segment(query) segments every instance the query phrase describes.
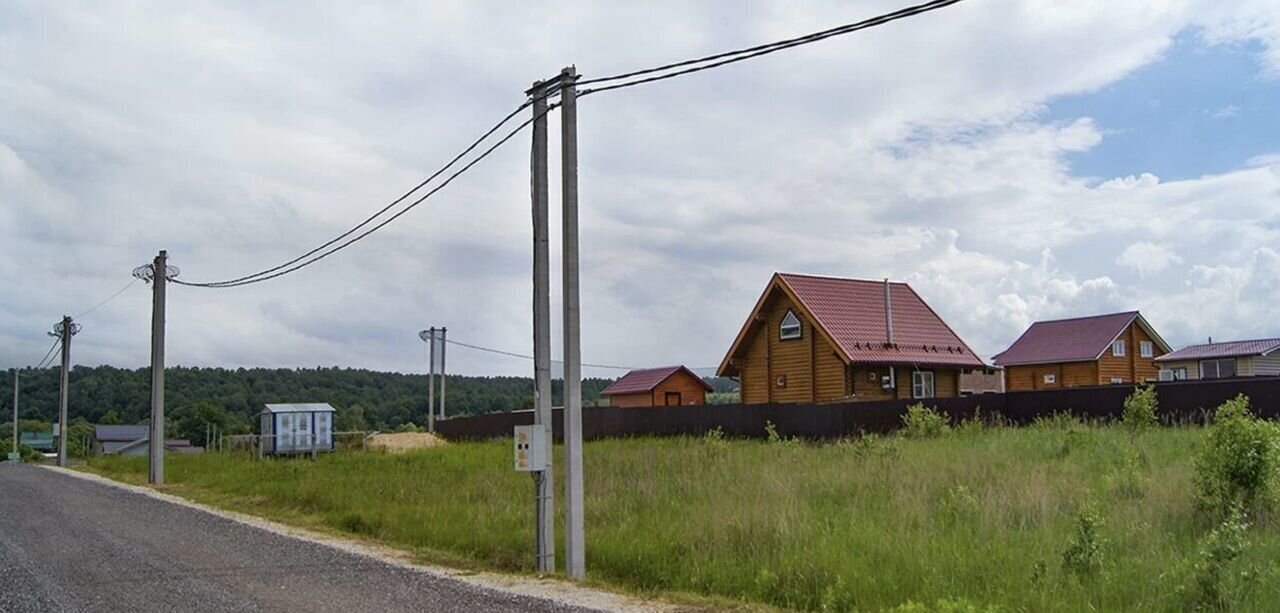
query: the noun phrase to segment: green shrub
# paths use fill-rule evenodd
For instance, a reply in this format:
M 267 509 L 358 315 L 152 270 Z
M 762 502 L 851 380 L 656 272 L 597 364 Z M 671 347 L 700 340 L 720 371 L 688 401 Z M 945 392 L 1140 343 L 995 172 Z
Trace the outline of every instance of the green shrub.
M 1127 449 L 1120 464 L 1105 477 L 1110 492 L 1119 498 L 1132 499 L 1141 499 L 1145 494 L 1147 483 L 1147 478 L 1143 472 L 1146 465 L 1146 459 L 1140 452 Z
M 1091 504 L 1086 504 L 1077 513 L 1075 531 L 1069 540 L 1062 556 L 1063 569 L 1066 573 L 1082 578 L 1095 576 L 1101 569 L 1103 561 L 1102 550 L 1104 542 L 1099 533 L 1103 522 L 1099 511 Z
M 1274 424 L 1255 418 L 1250 411 L 1248 398 L 1242 394 L 1220 406 L 1215 413 L 1214 423 L 1196 451 L 1193 461 L 1194 471 L 1193 479 L 1199 504 L 1203 510 L 1217 513 L 1239 504 L 1246 510 L 1270 503 L 1274 497 L 1274 484 L 1280 464 L 1280 436 Z
M 20 443 L 18 449 L 22 462 L 36 462 L 42 459 L 42 454 L 29 446 Z M 0 461 L 4 461 L 12 449 L 12 443 L 11 439 L 0 439 Z
M 1138 385 L 1132 394 L 1125 399 L 1122 417 L 1122 422 L 1127 429 L 1136 434 L 1155 426 L 1158 422 L 1156 414 L 1158 403 L 1155 388 L 1152 384 Z
M 1236 562 L 1244 553 L 1249 545 L 1246 535 L 1249 526 L 1241 507 L 1235 505 L 1221 523 L 1201 541 L 1198 555 L 1190 567 L 1190 582 L 1179 589 L 1186 600 L 1188 610 L 1199 611 L 1227 611 L 1241 599 L 1260 575 L 1257 569 L 1246 569 L 1238 573 L 1232 572 Z
M 703 442 L 710 451 L 717 453 L 724 451 L 728 447 L 728 443 L 726 437 L 722 428 L 718 426 L 706 432 L 703 437 Z
M 981 411 L 981 407 L 977 407 L 972 417 L 961 420 L 956 430 L 959 434 L 966 435 L 974 435 L 979 434 L 986 430 L 987 426 L 983 419 Z
M 951 599 L 944 598 L 936 601 L 932 606 L 914 601 L 909 601 L 887 611 L 891 613 L 998 613 L 1001 609 L 993 605 L 987 606 L 982 606 L 962 598 Z
M 903 422 L 902 435 L 909 438 L 932 438 L 944 435 L 950 431 L 946 417 L 934 408 L 925 407 L 923 403 L 917 403 L 907 407 L 907 413 L 902 417 Z

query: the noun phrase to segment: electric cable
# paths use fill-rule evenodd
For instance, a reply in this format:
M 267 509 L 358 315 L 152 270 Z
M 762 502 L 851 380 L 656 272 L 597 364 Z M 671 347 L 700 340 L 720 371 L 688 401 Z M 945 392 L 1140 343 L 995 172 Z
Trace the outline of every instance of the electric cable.
M 609 82 L 689 66 L 693 67 L 607 86 L 586 89 L 579 93 L 578 97 L 669 79 L 758 57 L 776 52 L 881 25 L 894 21 L 932 11 L 959 3 L 964 0 L 935 0 L 861 21 L 795 38 L 673 63 L 662 66 L 634 71 L 613 76 L 582 80 L 579 85 Z
M 80 319 L 102 307 L 129 289 L 140 280 L 138 278 L 134 278 L 131 282 L 107 298 L 88 310 L 74 317 L 74 319 Z
M 403 202 L 452 167 L 505 125 L 518 114 L 534 103 L 531 98 L 523 103 L 475 140 L 446 164 L 411 189 L 353 227 L 323 244 L 293 259 L 271 268 L 248 275 L 223 281 L 201 283 L 170 279 L 175 283 L 186 286 L 212 288 L 219 287 L 233 287 L 278 277 L 282 274 L 275 274 L 312 256 L 355 233 Z M 443 184 L 403 209 L 408 210 L 415 206 L 492 152 L 497 147 L 491 147 L 476 160 L 466 165 L 462 170 L 451 175 Z M 340 246 L 332 251 L 284 272 L 286 274 L 302 268 L 344 248 L 386 225 L 385 221 L 371 230 Z M 499 142 L 504 143 L 533 120 L 529 120 Z M 402 211 L 390 219 L 394 219 L 404 212 Z

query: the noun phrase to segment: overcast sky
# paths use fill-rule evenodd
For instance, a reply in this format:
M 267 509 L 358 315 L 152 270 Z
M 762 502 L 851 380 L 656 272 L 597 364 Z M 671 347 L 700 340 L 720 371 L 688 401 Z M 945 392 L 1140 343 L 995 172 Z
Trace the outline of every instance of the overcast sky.
M 1001 351 L 1033 320 L 1139 309 L 1171 344 L 1280 334 L 1280 2 L 971 0 L 952 8 L 714 71 L 584 98 L 580 106 L 583 352 L 585 361 L 624 365 L 717 365 L 773 271 L 907 280 L 985 358 Z M 0 4 L 0 358 L 5 367 L 35 363 L 50 345 L 45 332 L 61 315 L 83 313 L 129 282 L 131 270 L 164 248 L 187 281 L 221 280 L 275 265 L 331 238 L 419 181 L 519 103 L 531 82 L 573 63 L 588 78 L 805 33 L 901 7 L 901 2 L 382 2 L 358 9 L 351 3 L 8 1 Z M 526 133 L 383 232 L 313 267 L 273 282 L 226 290 L 170 288 L 168 363 L 209 366 L 345 366 L 404 371 L 426 370 L 419 328 L 446 325 L 453 340 L 530 353 L 529 139 Z M 83 319 L 74 362 L 137 367 L 148 361 L 150 294 L 141 282 Z M 450 347 L 450 372 L 527 375 L 529 362 Z M 558 205 L 558 164 L 553 164 L 553 204 Z

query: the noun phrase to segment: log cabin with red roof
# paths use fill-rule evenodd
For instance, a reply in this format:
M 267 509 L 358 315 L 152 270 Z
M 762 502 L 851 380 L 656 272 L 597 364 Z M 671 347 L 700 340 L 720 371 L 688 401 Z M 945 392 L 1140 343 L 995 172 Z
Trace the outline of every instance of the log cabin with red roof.
M 959 396 L 959 374 L 986 365 L 909 285 L 904 283 L 782 273 L 775 273 L 736 337 L 716 374 L 740 380 L 742 403 L 818 403 L 840 401 L 864 401 Z
M 1139 383 L 1158 380 L 1159 370 L 1155 359 L 1172 350 L 1137 310 L 1113 314 L 1035 322 L 1007 349 L 994 357 L 995 364 L 1004 368 L 1006 389 L 1012 391 Z
M 657 368 L 632 370 L 600 393 L 609 398 L 611 407 L 635 407 L 701 405 L 706 403 L 706 393 L 714 389 L 684 365 Z

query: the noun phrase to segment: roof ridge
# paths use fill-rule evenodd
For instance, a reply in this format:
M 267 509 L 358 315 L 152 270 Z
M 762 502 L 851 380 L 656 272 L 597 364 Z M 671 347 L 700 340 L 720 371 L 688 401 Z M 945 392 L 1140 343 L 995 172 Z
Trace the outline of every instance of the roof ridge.
M 1092 319 L 1099 319 L 1124 315 L 1135 315 L 1140 314 L 1140 310 L 1130 310 L 1103 314 L 1063 318 L 1048 320 L 1035 320 L 1032 325 L 1047 323 L 1054 323 L 1085 320 Z
M 886 279 L 875 279 L 855 277 L 851 277 L 806 273 L 780 272 L 774 273 L 781 276 L 801 277 L 817 279 L 847 281 L 867 283 L 882 284 L 886 282 Z M 893 285 L 909 286 L 909 283 L 905 281 L 895 281 L 891 279 L 887 282 Z

